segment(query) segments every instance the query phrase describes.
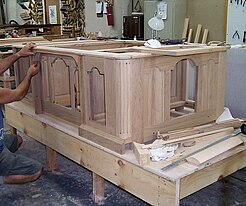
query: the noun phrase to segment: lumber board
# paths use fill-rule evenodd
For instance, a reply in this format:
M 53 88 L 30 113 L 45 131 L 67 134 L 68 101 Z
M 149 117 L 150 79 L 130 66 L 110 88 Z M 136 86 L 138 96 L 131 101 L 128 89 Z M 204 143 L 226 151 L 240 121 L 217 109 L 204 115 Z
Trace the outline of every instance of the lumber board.
M 184 129 L 191 126 L 191 125 L 196 126 L 201 125 L 205 122 L 213 121 L 214 117 L 215 119 L 216 117 L 215 111 L 212 110 L 208 112 L 193 113 L 195 114 L 183 116 L 172 119 L 170 121 L 161 124 L 148 127 L 145 127 L 144 130 L 145 142 L 152 140 L 154 135 L 158 131 L 162 132 L 161 133 L 170 131 L 178 129 Z
M 187 37 L 187 33 L 189 24 L 189 18 L 185 18 L 184 23 L 182 35 L 182 38 L 186 38 Z
M 173 139 L 178 138 L 185 136 L 188 136 L 193 135 L 200 134 L 211 131 L 218 130 L 225 128 L 231 127 L 235 128 L 239 128 L 242 124 L 245 121 L 235 118 L 237 119 L 227 120 L 222 122 L 212 123 L 194 127 L 187 128 L 180 130 L 175 130 L 168 132 L 159 134 L 163 138 Z
M 233 127 L 228 127 L 230 128 L 225 128 L 217 130 L 215 130 L 207 132 L 197 134 L 193 135 L 185 136 L 182 137 L 165 140 L 162 141 L 158 143 L 154 143 L 143 146 L 142 145 L 142 149 L 147 149 L 153 147 L 157 147 L 163 145 L 168 145 L 172 144 L 181 143 L 185 141 L 186 141 L 203 137 L 209 136 L 211 135 L 220 133 L 225 132 L 231 132 L 233 131 Z
M 219 141 L 225 137 L 232 134 L 232 131 L 230 130 L 226 130 L 218 133 L 208 135 L 195 140 L 195 145 L 190 147 L 182 147 L 179 149 L 183 149 L 182 155 L 179 159 L 175 160 L 172 162 L 168 162 L 165 166 L 160 169 L 163 171 L 167 171 L 168 175 L 169 173 L 175 171 L 175 168 L 179 168 L 180 165 L 185 164 L 187 165 L 187 158 L 192 155 L 197 151 L 199 151 L 203 149 L 204 148 L 208 147 L 213 143 L 216 141 Z M 190 169 L 193 170 L 193 166 L 192 166 L 189 164 L 188 163 L 188 168 L 192 168 Z M 194 164 L 195 168 L 199 166 Z M 180 145 L 183 146 L 183 145 L 184 144 Z
M 198 24 L 195 37 L 194 42 L 194 43 L 198 43 L 199 41 L 201 31 L 202 27 L 202 25 L 200 24 Z
M 202 164 L 223 153 L 243 143 L 243 141 L 238 137 L 236 136 L 229 139 L 225 140 L 206 149 L 202 151 L 187 158 L 187 162 L 193 164 L 198 165 Z
M 188 37 L 187 42 L 190 43 L 191 42 L 192 34 L 193 30 L 191 29 L 189 29 Z
M 203 34 L 202 41 L 201 43 L 204 44 L 208 43 L 207 42 L 208 33 L 208 29 L 205 29 Z

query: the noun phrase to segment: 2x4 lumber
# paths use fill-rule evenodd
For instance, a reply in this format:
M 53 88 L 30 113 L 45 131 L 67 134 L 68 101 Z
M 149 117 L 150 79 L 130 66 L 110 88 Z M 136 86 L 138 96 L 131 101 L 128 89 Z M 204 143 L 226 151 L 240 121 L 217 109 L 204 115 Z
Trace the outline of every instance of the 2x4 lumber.
M 200 43 L 205 44 L 206 44 L 208 35 L 208 29 L 205 29 L 203 35 L 202 42 Z
M 185 39 L 187 38 L 187 34 L 189 23 L 189 18 L 185 18 L 184 23 L 183 31 L 182 35 L 182 39 L 186 38 Z
M 194 42 L 194 43 L 198 43 L 199 41 L 201 31 L 202 27 L 202 25 L 200 24 L 198 24 L 195 37 Z
M 104 191 L 105 187 L 105 183 L 104 179 L 100 176 L 93 172 L 92 171 L 93 185 L 93 198 L 94 202 L 98 204 L 102 204 L 105 199 Z
M 237 136 L 233 137 L 232 137 L 214 145 L 202 151 L 187 158 L 187 162 L 198 166 L 204 163 L 221 154 L 243 143 L 243 141 Z
M 190 43 L 191 42 L 192 34 L 193 30 L 191 29 L 189 29 L 188 37 L 187 42 Z
M 80 137 L 73 129 L 69 127 L 71 129 L 64 128 L 64 125 L 54 118 L 50 117 L 46 118 L 46 115 L 36 115 L 31 110 L 22 108 L 20 102 L 17 102 L 6 105 L 6 119 L 8 124 L 45 145 L 46 145 L 70 159 L 113 183 L 119 187 L 127 191 L 152 205 L 164 205 L 162 206 L 170 205 L 179 206 L 179 195 L 178 197 L 179 186 L 176 182 L 170 181 L 150 171 L 146 170 L 127 160 L 120 155 L 105 148 Z
M 56 160 L 57 155 L 56 151 L 51 148 L 47 146 L 45 147 L 46 149 L 47 161 L 48 167 L 48 171 L 54 172 L 55 171 L 57 167 Z

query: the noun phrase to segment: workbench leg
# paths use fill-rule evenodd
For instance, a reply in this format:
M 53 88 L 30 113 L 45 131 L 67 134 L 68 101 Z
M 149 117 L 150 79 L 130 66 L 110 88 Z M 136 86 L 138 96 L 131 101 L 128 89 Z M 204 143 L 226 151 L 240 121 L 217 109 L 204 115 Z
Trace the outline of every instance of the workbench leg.
M 93 179 L 93 199 L 95 203 L 102 203 L 104 200 L 105 199 L 104 194 L 104 183 L 105 183 L 104 179 L 100 176 L 93 172 L 92 171 Z
M 48 171 L 53 172 L 54 172 L 57 166 L 56 163 L 56 158 L 57 154 L 56 151 L 51 148 L 47 146 L 46 147 L 47 161 L 48 167 Z

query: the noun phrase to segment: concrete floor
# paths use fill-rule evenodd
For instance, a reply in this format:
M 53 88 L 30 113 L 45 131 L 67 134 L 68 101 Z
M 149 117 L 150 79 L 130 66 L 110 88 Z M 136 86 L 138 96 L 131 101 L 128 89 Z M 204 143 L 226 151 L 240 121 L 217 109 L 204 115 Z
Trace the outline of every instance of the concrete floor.
M 37 142 L 27 137 L 24 137 L 24 142 L 18 153 L 26 155 L 40 161 L 44 166 L 44 173 L 38 181 L 21 185 L 0 185 L 0 205 L 7 206 L 11 205 L 22 206 L 80 206 L 97 205 L 91 200 L 92 188 L 92 176 L 91 172 L 83 168 L 77 164 L 58 154 L 57 165 L 57 170 L 54 174 L 47 171 L 45 152 L 45 147 Z M 246 205 L 246 167 L 230 176 L 203 189 L 181 200 L 180 205 L 183 206 L 235 206 L 233 205 L 241 206 Z M 124 206 L 143 206 L 148 204 L 108 182 L 106 182 L 105 190 L 106 198 L 104 205 L 109 206 L 121 205 Z

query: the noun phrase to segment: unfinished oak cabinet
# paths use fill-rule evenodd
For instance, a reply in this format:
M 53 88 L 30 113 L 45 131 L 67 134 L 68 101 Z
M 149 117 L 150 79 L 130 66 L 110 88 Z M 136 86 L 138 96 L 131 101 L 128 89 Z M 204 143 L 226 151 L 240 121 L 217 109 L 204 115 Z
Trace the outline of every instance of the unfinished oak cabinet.
M 226 48 L 220 47 L 193 45 L 186 45 L 164 46 L 158 49 L 153 49 L 142 46 L 144 42 L 132 41 L 117 41 L 98 41 L 68 42 L 38 45 L 35 56 L 19 60 L 16 65 L 16 76 L 20 81 L 23 76 L 23 65 L 26 69 L 33 59 L 41 62 L 41 71 L 33 80 L 30 92 L 31 97 L 27 101 L 34 107 L 37 113 L 44 113 L 52 115 L 59 119 L 64 120 L 76 125 L 80 135 L 103 146 L 120 153 L 124 153 L 125 146 L 133 141 L 141 143 L 155 139 L 157 133 L 190 127 L 213 121 L 224 111 L 225 60 Z

